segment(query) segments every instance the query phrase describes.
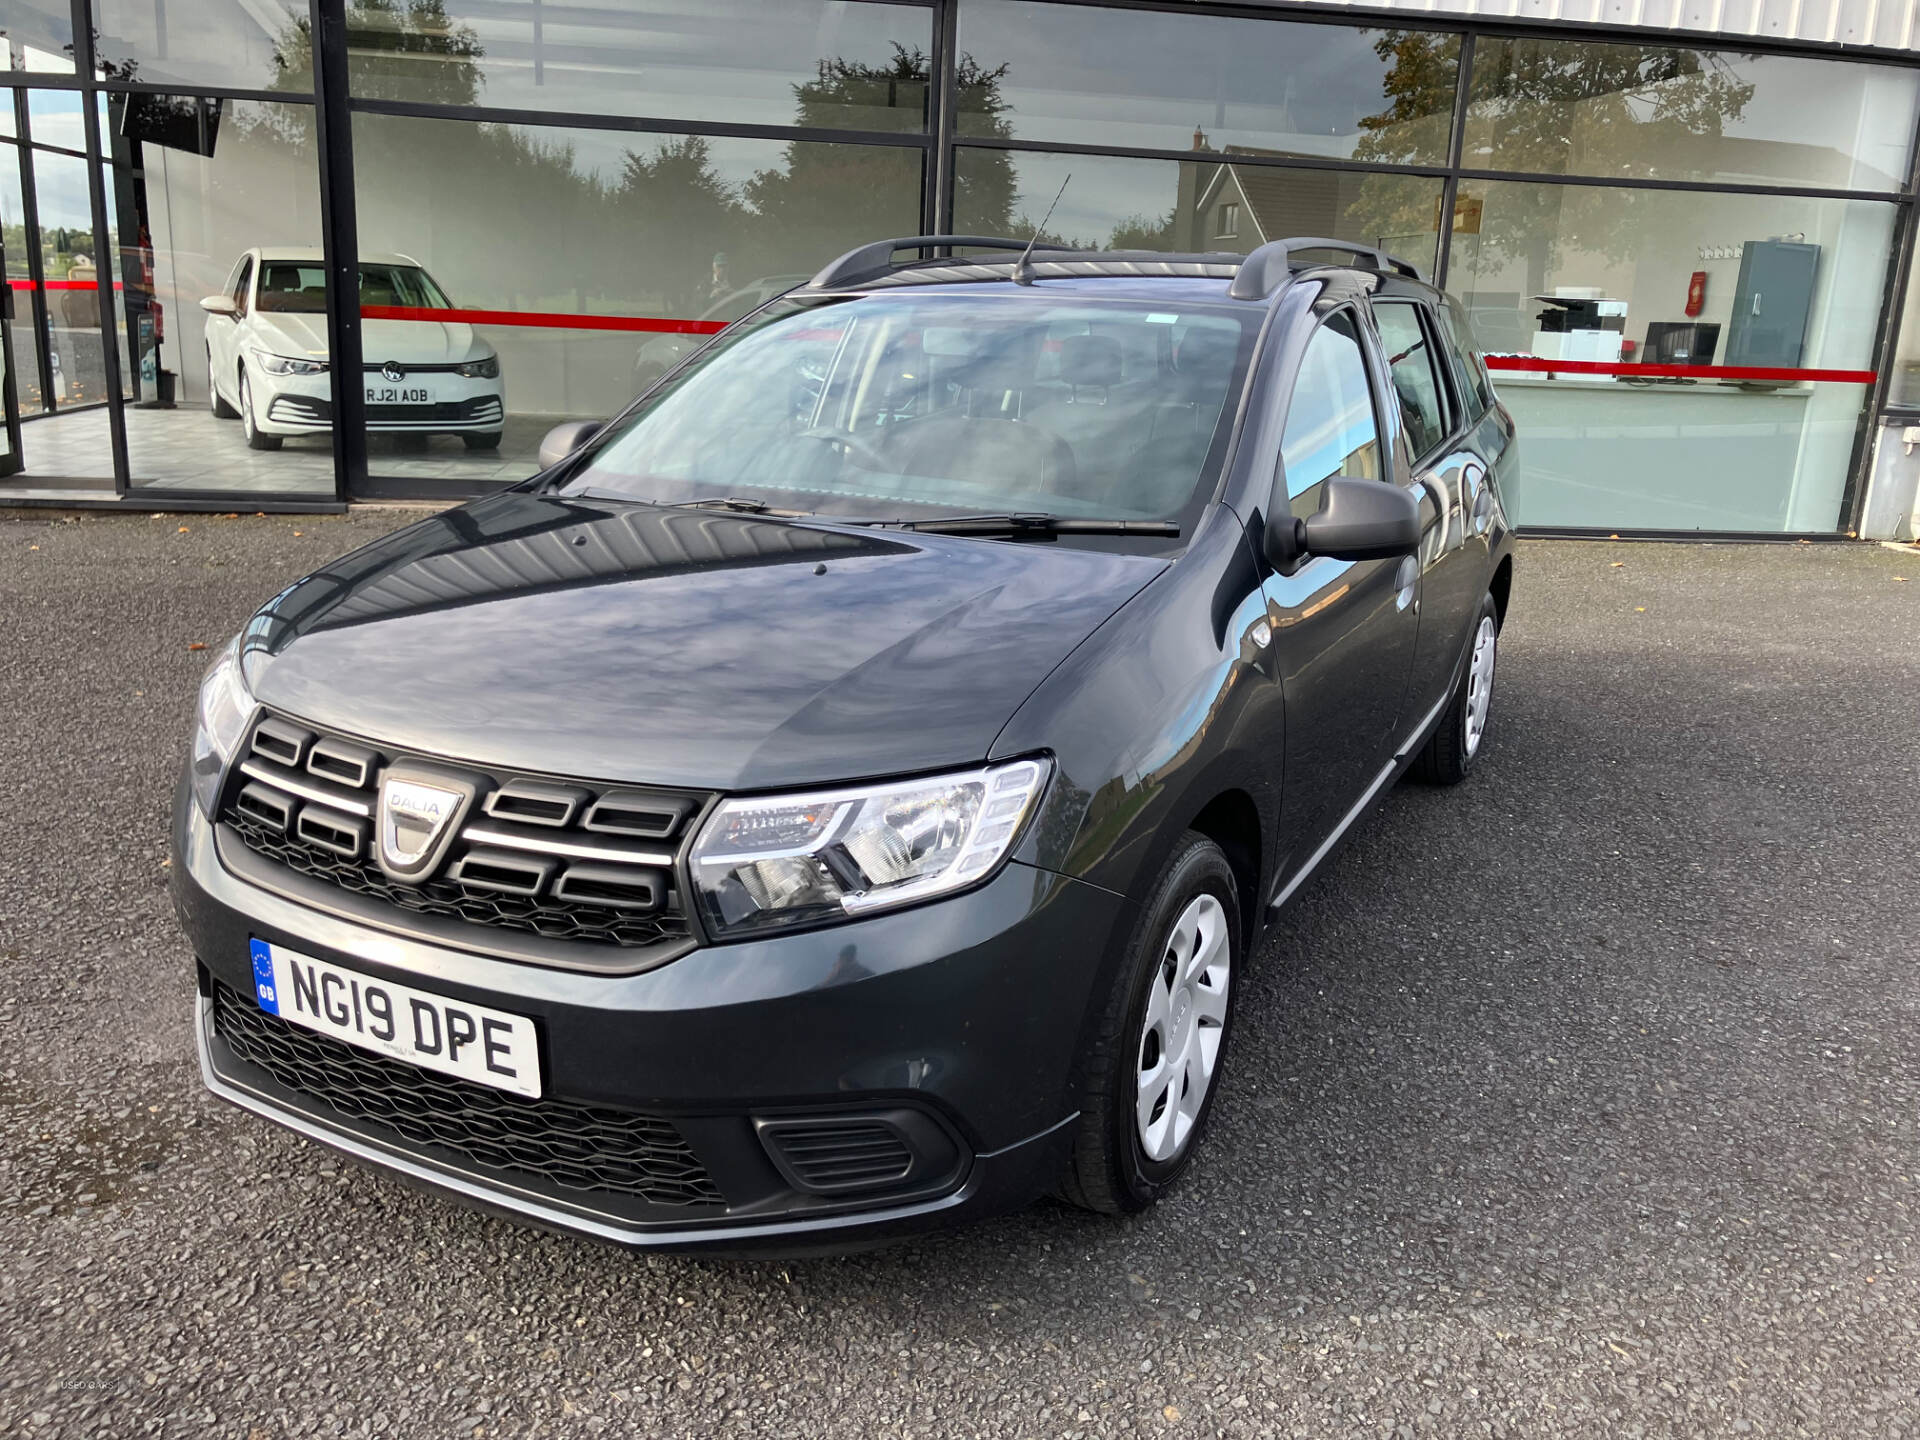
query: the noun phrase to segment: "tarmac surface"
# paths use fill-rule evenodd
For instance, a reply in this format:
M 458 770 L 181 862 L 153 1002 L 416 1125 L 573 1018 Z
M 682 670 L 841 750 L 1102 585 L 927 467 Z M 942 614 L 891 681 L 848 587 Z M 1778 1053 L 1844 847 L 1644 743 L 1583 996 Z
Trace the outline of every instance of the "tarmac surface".
M 1920 1429 L 1920 816 L 1920 554 L 1864 545 L 1523 544 L 1484 763 L 1458 790 L 1397 789 L 1253 958 L 1215 1125 L 1185 1185 L 1153 1214 L 1115 1223 L 1052 1204 L 889 1251 L 781 1264 L 645 1257 L 521 1228 L 410 1190 L 202 1094 L 190 1036 L 191 958 L 165 898 L 166 813 L 200 669 L 258 602 L 303 572 L 411 516 L 372 510 L 339 517 L 0 515 L 0 1398 L 0 1434 L 36 1436 L 850 1436 L 1903 1436 Z

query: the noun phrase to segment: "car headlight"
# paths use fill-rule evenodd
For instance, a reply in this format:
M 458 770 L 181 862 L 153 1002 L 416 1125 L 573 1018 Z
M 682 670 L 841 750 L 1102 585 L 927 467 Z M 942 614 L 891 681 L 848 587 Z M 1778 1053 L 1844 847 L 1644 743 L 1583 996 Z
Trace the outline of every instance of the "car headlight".
M 1027 758 L 949 775 L 804 794 L 727 800 L 717 807 L 700 833 L 692 854 L 692 877 L 705 919 L 716 937 L 831 922 L 957 892 L 986 880 L 1009 852 L 1046 782 L 1049 762 Z
M 214 819 L 222 775 L 245 734 L 255 703 L 245 684 L 240 659 L 238 635 L 225 646 L 204 675 L 199 692 L 191 754 L 192 787 L 196 801 L 209 820 Z
M 255 351 L 254 358 L 259 367 L 267 373 L 279 375 L 316 375 L 328 373 L 330 362 L 305 358 L 281 356 L 262 351 Z
M 458 373 L 464 378 L 497 378 L 500 372 L 498 357 L 491 355 L 483 359 L 461 363 L 458 368 Z

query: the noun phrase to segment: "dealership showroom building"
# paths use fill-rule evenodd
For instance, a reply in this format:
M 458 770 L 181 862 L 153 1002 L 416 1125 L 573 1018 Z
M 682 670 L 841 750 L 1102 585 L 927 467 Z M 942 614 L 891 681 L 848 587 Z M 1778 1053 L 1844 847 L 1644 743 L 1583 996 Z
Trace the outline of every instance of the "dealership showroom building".
M 1403 4 L 1093 4 L 1030 0 L 0 0 L 0 218 L 7 289 L 0 503 L 317 510 L 368 497 L 466 498 L 529 477 L 548 427 L 612 414 L 716 329 L 865 240 L 930 232 L 1026 236 L 1045 220 L 1046 239 L 1096 248 L 1242 252 L 1284 235 L 1332 236 L 1393 250 L 1459 296 L 1524 440 L 1509 503 L 1531 530 L 1817 536 L 1906 533 L 1920 452 L 1920 286 L 1913 285 L 1920 0 L 1434 0 Z

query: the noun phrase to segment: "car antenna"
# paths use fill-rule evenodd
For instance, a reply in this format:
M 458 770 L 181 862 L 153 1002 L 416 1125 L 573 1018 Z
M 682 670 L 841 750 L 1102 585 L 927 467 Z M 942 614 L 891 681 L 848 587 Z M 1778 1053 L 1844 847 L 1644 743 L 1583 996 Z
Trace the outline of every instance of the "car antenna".
M 1071 177 L 1070 171 L 1064 179 L 1042 220 L 1036 228 L 1027 245 L 1012 270 L 1010 278 L 1013 283 L 1032 286 L 1034 278 L 1030 257 Z

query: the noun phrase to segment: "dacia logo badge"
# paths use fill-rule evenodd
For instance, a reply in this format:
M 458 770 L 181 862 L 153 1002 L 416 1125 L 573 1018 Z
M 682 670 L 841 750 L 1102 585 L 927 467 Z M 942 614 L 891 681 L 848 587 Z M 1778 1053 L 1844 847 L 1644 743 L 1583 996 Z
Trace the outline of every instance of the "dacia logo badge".
M 417 878 L 432 870 L 449 844 L 473 794 L 472 788 L 448 777 L 416 775 L 390 770 L 381 780 L 378 809 L 378 859 L 383 870 L 399 879 Z
M 398 383 L 406 377 L 406 370 L 397 362 L 391 360 L 384 363 L 381 370 L 382 377 L 389 382 Z

